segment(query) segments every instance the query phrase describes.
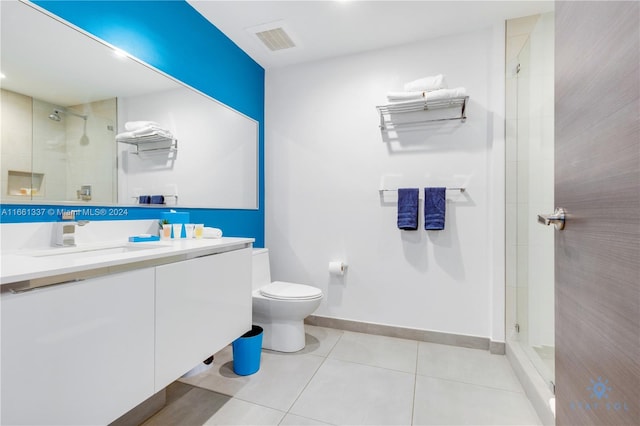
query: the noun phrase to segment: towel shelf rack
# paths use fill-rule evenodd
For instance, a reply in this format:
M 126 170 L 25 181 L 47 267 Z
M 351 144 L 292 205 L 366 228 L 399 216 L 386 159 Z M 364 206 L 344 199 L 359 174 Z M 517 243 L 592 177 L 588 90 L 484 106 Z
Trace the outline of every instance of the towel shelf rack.
M 461 193 L 466 191 L 466 188 L 462 187 L 447 187 L 446 190 L 449 191 L 457 191 L 461 192 Z M 382 194 L 383 194 L 386 192 L 397 192 L 397 189 L 379 189 L 379 193 Z
M 178 143 L 177 139 L 169 138 L 163 136 L 154 135 L 142 136 L 130 138 L 117 139 L 118 142 L 136 146 L 136 151 L 130 152 L 133 154 L 156 152 L 177 152 Z
M 405 125 L 415 125 L 421 123 L 441 121 L 458 120 L 465 123 L 466 117 L 466 105 L 470 96 L 468 96 L 445 99 L 433 100 L 424 99 L 393 103 L 385 105 L 376 106 L 380 117 L 380 124 L 379 126 L 382 131 L 387 130 L 386 122 L 391 122 L 390 116 L 396 114 L 403 114 L 413 112 L 439 110 L 452 108 L 457 108 L 461 111 L 455 117 L 447 118 L 425 118 L 424 120 L 408 122 L 400 122 L 393 125 L 394 128 Z M 386 115 L 389 119 L 385 120 Z

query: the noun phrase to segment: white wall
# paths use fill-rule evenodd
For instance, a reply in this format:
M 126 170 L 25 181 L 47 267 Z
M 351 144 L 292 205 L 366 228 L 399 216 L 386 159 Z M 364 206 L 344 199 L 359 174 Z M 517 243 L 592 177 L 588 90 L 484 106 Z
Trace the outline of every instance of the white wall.
M 503 189 L 504 25 L 494 28 L 340 58 L 270 70 L 266 73 L 266 245 L 271 251 L 272 278 L 310 284 L 321 288 L 326 296 L 316 315 L 504 340 L 504 272 L 496 269 L 504 250 L 501 216 L 496 222 L 495 213 L 504 211 Z M 445 74 L 450 87 L 465 86 L 470 97 L 466 123 L 448 122 L 384 137 L 378 128 L 379 119 L 375 106 L 386 103 L 386 92 L 401 89 L 404 82 L 439 73 Z M 399 231 L 396 226 L 396 198 L 379 196 L 378 188 L 382 177 L 398 174 L 396 179 L 386 179 L 385 186 L 466 186 L 465 194 L 449 193 L 445 231 L 424 231 L 422 223 L 418 231 Z M 328 261 L 342 259 L 349 264 L 347 275 L 339 279 L 328 274 Z

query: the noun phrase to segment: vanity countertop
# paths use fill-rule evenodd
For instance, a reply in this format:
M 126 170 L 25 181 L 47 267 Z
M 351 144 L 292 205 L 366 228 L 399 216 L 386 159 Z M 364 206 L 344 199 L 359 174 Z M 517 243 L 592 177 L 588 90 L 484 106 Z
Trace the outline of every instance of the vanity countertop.
M 126 241 L 113 241 L 101 244 L 81 245 L 67 248 L 57 247 L 35 250 L 19 250 L 3 252 L 1 257 L 0 284 L 31 282 L 36 286 L 46 285 L 58 282 L 78 280 L 98 275 L 103 275 L 131 269 L 165 264 L 252 246 L 254 239 L 246 238 L 223 237 L 218 239 L 184 239 L 137 243 L 130 243 Z

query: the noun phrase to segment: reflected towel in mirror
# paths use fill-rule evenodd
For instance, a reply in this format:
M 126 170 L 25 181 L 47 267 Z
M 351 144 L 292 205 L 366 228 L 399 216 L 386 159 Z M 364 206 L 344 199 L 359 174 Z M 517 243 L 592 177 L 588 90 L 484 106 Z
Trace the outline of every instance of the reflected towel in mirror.
M 147 127 L 153 127 L 160 128 L 161 126 L 157 122 L 151 121 L 130 121 L 125 123 L 125 129 L 128 131 L 133 131 L 141 129 Z
M 150 204 L 165 204 L 165 200 L 163 195 L 152 195 L 150 198 Z

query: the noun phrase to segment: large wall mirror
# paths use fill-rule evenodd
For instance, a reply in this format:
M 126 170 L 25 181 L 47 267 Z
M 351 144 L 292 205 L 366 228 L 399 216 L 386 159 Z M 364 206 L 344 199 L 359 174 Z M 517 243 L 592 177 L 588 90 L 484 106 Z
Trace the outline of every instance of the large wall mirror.
M 1 1 L 1 112 L 0 116 L 2 192 L 0 198 L 3 203 L 74 203 L 100 205 L 137 205 L 248 209 L 258 209 L 258 122 L 136 60 L 122 55 L 108 45 L 51 16 L 32 4 L 15 1 Z

